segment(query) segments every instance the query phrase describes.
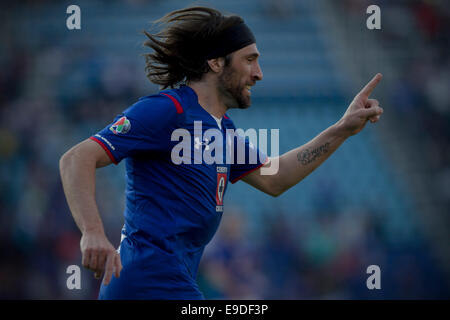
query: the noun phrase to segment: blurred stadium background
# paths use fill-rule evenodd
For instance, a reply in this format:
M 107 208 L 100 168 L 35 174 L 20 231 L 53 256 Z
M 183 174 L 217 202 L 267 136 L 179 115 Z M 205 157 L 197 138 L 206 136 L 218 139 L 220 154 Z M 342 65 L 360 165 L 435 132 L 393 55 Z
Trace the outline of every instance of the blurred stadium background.
M 352 98 L 375 73 L 381 72 L 385 77 L 373 94 L 385 109 L 382 121 L 348 140 L 325 164 L 299 184 L 278 198 L 271 198 L 241 182 L 228 187 L 224 218 L 218 233 L 206 250 L 200 269 L 199 283 L 207 299 L 413 299 L 450 298 L 449 210 L 450 206 L 450 62 L 448 53 L 450 6 L 443 1 L 374 1 L 217 0 L 199 2 L 243 16 L 256 35 L 265 79 L 254 88 L 252 108 L 230 112 L 237 126 L 243 128 L 280 128 L 281 154 L 308 141 L 341 117 Z M 105 126 L 119 113 L 141 96 L 155 92 L 159 89 L 145 78 L 141 30 L 150 28 L 150 22 L 168 12 L 192 4 L 182 0 L 126 1 L 29 1 L 0 4 L 0 181 L 0 299 L 96 299 L 99 285 L 90 272 L 82 269 L 82 290 L 66 289 L 67 265 L 82 265 L 79 247 L 80 234 L 70 214 L 63 193 L 58 170 L 58 160 L 66 150 Z M 124 194 L 124 168 L 122 164 L 97 171 L 97 199 L 109 239 L 118 247 L 123 220 Z M 81 7 L 81 30 L 69 31 L 66 27 L 66 7 L 75 3 Z M 366 8 L 373 3 L 381 7 L 381 30 L 368 30 Z M 366 268 L 373 263 L 381 268 L 381 290 L 368 290 Z

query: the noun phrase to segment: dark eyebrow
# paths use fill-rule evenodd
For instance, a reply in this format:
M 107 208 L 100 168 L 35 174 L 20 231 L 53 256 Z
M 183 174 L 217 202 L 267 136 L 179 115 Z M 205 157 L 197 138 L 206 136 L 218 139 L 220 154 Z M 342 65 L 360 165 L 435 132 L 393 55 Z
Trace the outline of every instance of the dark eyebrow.
M 258 53 L 253 53 L 248 55 L 247 54 L 246 58 L 256 58 L 260 56 L 260 54 Z

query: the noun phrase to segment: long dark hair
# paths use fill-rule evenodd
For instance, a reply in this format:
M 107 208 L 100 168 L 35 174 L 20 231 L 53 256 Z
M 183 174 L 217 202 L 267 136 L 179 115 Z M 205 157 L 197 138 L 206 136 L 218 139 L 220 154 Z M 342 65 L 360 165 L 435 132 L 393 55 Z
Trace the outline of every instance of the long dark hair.
M 243 22 L 241 17 L 234 15 L 225 16 L 220 12 L 212 8 L 196 6 L 170 12 L 160 19 L 154 22 L 155 24 L 163 24 L 166 26 L 158 33 L 153 35 L 144 30 L 144 34 L 149 38 L 144 43 L 144 45 L 153 49 L 153 53 L 144 54 L 146 61 L 146 65 L 145 70 L 150 81 L 156 84 L 161 85 L 163 89 L 174 86 L 184 81 L 191 81 L 200 80 L 203 74 L 210 70 L 206 58 L 206 54 L 208 51 L 208 46 L 223 30 Z

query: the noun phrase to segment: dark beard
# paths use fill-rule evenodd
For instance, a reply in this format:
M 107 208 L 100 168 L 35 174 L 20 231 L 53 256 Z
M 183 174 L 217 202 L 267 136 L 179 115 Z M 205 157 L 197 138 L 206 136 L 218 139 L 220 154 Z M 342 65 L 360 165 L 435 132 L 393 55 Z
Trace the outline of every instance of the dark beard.
M 218 90 L 222 97 L 224 102 L 228 109 L 235 108 L 245 109 L 251 106 L 251 98 L 244 97 L 243 92 L 244 86 L 233 86 L 233 83 L 237 83 L 239 79 L 234 79 L 236 73 L 231 67 L 227 66 L 219 77 L 219 81 Z

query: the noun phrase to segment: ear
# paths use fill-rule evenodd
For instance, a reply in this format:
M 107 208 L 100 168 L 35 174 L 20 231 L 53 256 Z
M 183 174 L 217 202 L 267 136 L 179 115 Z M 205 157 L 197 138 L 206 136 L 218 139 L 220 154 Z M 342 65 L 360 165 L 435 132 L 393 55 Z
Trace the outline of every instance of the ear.
M 213 72 L 217 73 L 221 72 L 225 64 L 225 61 L 223 57 L 218 57 L 220 58 L 216 58 L 208 60 L 207 61 L 207 62 L 210 68 Z

